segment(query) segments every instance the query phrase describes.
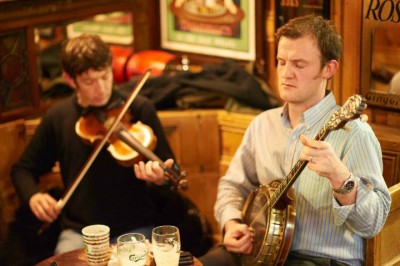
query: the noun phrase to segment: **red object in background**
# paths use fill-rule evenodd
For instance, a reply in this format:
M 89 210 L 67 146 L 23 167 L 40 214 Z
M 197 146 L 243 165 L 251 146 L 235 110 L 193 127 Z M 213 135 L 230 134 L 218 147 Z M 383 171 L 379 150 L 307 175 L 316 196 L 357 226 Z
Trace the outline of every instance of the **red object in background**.
M 126 65 L 130 57 L 132 56 L 133 52 L 133 48 L 124 46 L 111 45 L 110 48 L 113 55 L 113 59 L 112 66 L 114 78 L 114 83 L 118 84 L 124 82 L 128 80 L 126 74 Z
M 126 71 L 125 69 L 126 76 L 129 80 L 133 76 L 145 74 L 144 73 L 147 69 L 151 68 L 151 76 L 157 76 L 162 75 L 166 65 L 169 61 L 174 60 L 176 56 L 170 53 L 164 51 L 156 50 L 144 50 L 146 51 L 141 51 L 133 54 L 129 59 L 126 65 Z
M 114 83 L 119 84 L 127 81 L 133 76 L 140 76 L 144 74 L 147 69 L 151 68 L 151 76 L 157 76 L 162 75 L 166 65 L 169 61 L 174 60 L 176 56 L 170 53 L 158 50 L 147 50 L 134 53 L 132 48 L 123 46 L 112 45 L 110 48 L 113 54 L 113 59 L 112 66 L 114 78 Z

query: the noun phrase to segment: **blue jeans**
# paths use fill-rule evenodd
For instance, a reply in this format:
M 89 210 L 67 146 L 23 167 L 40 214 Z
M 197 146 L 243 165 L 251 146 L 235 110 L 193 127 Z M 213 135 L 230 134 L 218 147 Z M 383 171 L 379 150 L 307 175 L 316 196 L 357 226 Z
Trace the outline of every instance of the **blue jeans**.
M 66 229 L 61 232 L 61 233 L 58 239 L 58 241 L 55 249 L 54 254 L 59 254 L 78 249 L 84 248 L 84 244 L 83 239 L 81 233 L 71 229 Z M 145 235 L 146 239 L 151 239 L 151 233 L 153 226 L 147 226 L 145 227 L 137 228 L 131 231 L 126 232 L 123 234 L 128 233 L 133 233 L 131 232 L 140 233 L 144 235 Z M 110 244 L 115 244 L 117 241 L 118 236 L 117 236 L 110 239 Z

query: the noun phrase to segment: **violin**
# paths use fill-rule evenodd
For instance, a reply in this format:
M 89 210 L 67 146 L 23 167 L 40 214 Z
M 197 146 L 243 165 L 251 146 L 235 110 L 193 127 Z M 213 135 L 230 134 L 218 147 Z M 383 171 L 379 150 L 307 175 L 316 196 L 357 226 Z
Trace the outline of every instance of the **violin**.
M 184 190 L 188 188 L 186 180 L 182 179 L 187 173 L 180 171 L 180 166 L 174 162 L 174 165 L 170 168 L 166 166 L 161 159 L 151 151 L 156 147 L 157 139 L 152 129 L 148 126 L 139 121 L 133 124 L 130 122 L 132 116 L 127 111 L 117 123 L 115 127 L 108 139 L 109 145 L 107 149 L 116 160 L 120 164 L 124 166 L 131 166 L 136 163 L 145 158 L 154 161 L 158 161 L 168 179 L 172 184 L 172 188 L 178 188 Z M 116 121 L 118 115 L 121 114 L 121 107 L 124 103 L 123 99 L 118 99 L 107 106 L 103 108 L 92 108 L 79 119 L 75 126 L 76 133 L 86 142 L 93 144 L 103 139 L 105 135 Z
M 109 144 L 107 149 L 115 160 L 123 166 L 131 166 L 144 158 L 145 157 L 132 147 L 131 140 L 122 140 L 121 133 L 123 131 L 127 131 L 128 136 L 133 135 L 134 138 L 141 143 L 144 148 L 152 150 L 156 147 L 157 139 L 152 129 L 147 125 L 139 121 L 135 123 L 131 123 L 131 115 L 127 112 L 122 118 L 117 128 L 108 140 Z M 121 111 L 119 106 L 123 102 L 118 100 L 117 104 L 112 104 L 104 108 L 95 108 L 80 117 L 75 126 L 75 131 L 82 140 L 90 144 L 95 144 L 104 137 L 105 134 L 117 116 Z

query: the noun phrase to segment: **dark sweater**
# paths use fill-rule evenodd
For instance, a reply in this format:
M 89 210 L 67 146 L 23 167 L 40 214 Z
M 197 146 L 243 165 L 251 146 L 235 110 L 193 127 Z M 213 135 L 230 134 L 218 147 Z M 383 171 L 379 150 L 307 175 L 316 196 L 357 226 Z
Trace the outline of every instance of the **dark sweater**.
M 115 236 L 138 227 L 154 224 L 155 214 L 155 203 L 149 192 L 149 185 L 135 177 L 133 167 L 124 167 L 118 164 L 104 146 L 81 182 L 63 209 L 61 219 L 62 228 L 71 228 L 79 231 L 85 226 L 91 224 L 105 224 L 111 227 L 111 235 Z M 57 160 L 60 164 L 61 174 L 65 188 L 69 187 L 95 148 L 83 142 L 75 132 L 75 125 L 81 114 L 82 109 L 77 103 L 75 94 L 50 108 L 43 118 L 26 150 L 18 162 L 13 166 L 11 175 L 18 194 L 24 203 L 28 202 L 30 197 L 39 191 L 38 185 L 39 177 L 51 170 Z M 174 157 L 163 133 L 161 125 L 153 105 L 149 100 L 138 95 L 130 109 L 135 121 L 139 120 L 152 128 L 158 140 L 154 153 L 163 160 Z

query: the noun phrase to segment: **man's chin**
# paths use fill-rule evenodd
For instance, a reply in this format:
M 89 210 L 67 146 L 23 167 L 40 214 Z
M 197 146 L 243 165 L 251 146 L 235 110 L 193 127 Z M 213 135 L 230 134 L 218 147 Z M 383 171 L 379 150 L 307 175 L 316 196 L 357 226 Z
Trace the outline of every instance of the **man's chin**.
M 279 95 L 282 101 L 286 101 L 285 102 L 289 100 L 293 97 L 290 92 L 281 90 L 280 92 L 279 90 Z
M 91 106 L 94 107 L 103 107 L 107 105 L 108 101 L 107 99 L 107 101 L 103 100 L 99 101 L 96 101 L 92 102 Z

